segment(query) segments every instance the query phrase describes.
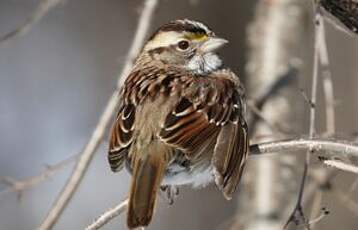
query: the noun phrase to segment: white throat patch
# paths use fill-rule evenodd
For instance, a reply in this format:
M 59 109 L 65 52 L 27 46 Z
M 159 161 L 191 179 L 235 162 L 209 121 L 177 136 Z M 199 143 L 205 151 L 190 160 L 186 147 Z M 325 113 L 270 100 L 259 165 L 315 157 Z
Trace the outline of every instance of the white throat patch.
M 190 61 L 187 66 L 188 69 L 198 74 L 203 74 L 212 72 L 218 69 L 222 64 L 222 60 L 214 53 L 205 53 L 207 54 L 199 55 L 195 55 Z

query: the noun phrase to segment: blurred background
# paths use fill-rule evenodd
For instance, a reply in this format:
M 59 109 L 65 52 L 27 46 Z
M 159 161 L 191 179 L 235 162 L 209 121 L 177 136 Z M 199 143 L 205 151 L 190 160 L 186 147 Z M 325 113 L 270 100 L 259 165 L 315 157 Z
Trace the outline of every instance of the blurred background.
M 74 1 L 68 0 L 51 11 L 24 36 L 0 45 L 0 176 L 20 179 L 39 174 L 49 165 L 55 164 L 80 152 L 88 139 L 116 85 L 117 75 L 120 71 L 134 34 L 142 4 L 141 0 L 80 0 Z M 228 39 L 230 43 L 220 52 L 227 66 L 231 67 L 245 83 L 248 79 L 245 69 L 247 61 L 247 29 L 254 16 L 256 1 L 186 1 L 162 0 L 158 8 L 151 27 L 151 31 L 169 20 L 180 18 L 188 18 L 205 22 L 219 35 Z M 169 206 L 160 197 L 153 223 L 148 229 L 162 230 L 230 229 L 235 219 L 240 219 L 240 213 L 235 214 L 241 204 L 237 198 L 228 203 L 212 184 L 205 189 L 197 190 L 183 188 L 174 205 Z M 129 184 L 129 175 L 125 170 L 117 174 L 111 172 L 107 163 L 107 136 L 78 191 L 54 229 L 84 229 L 94 218 L 126 197 Z M 336 122 L 338 136 L 348 136 L 358 130 L 358 66 L 358 37 L 347 35 L 327 24 L 327 39 L 335 92 L 337 117 Z M 22 193 L 21 198 L 15 193 L 1 193 L 8 186 L 0 184 L 0 230 L 35 229 L 42 220 L 71 172 L 72 163 L 50 179 Z M 38 5 L 39 1 L 31 0 L 0 0 L 0 35 L 5 34 L 24 22 Z M 347 230 L 358 229 L 358 216 L 328 194 L 323 197 L 323 205 L 332 212 L 317 225 L 317 229 L 333 230 L 343 226 Z M 302 58 L 301 72 L 297 85 L 309 92 L 311 80 L 313 28 L 311 15 L 307 13 L 301 50 L 296 54 Z M 308 108 L 297 90 L 297 104 L 301 109 L 297 115 L 300 131 L 308 133 Z M 336 185 L 345 191 L 354 181 L 353 175 L 341 172 L 336 179 Z M 106 225 L 103 229 L 125 229 L 125 214 Z M 320 84 L 318 112 L 323 112 L 324 106 Z M 318 128 L 324 127 L 324 118 L 318 117 Z M 256 179 L 254 175 L 247 175 L 249 182 Z M 255 158 L 249 159 L 249 165 L 255 164 Z M 302 163 L 297 163 L 298 170 L 302 170 Z M 354 200 L 358 197 L 355 191 Z

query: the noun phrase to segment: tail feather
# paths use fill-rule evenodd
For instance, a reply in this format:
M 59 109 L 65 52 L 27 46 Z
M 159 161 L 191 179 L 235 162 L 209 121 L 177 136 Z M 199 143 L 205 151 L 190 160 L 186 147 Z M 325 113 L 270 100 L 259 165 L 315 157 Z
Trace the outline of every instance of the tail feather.
M 133 175 L 130 193 L 127 222 L 128 227 L 131 229 L 143 226 L 147 226 L 151 221 L 156 200 L 156 196 L 166 169 L 168 158 L 168 151 L 164 151 L 165 147 L 160 143 L 156 143 L 145 149 L 148 152 L 138 152 L 137 157 L 134 157 L 135 161 L 133 165 Z

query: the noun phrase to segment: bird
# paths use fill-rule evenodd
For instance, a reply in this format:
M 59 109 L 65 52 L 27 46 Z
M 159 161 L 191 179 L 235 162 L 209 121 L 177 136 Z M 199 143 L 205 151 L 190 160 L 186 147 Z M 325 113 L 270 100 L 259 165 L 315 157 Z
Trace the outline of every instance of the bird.
M 121 100 L 116 118 L 111 129 L 108 154 L 108 160 L 112 171 L 117 172 L 126 167 L 131 175 L 131 180 L 127 218 L 127 224 L 130 229 L 148 226 L 151 222 L 158 192 L 162 189 L 171 191 L 181 185 L 190 185 L 195 188 L 204 187 L 213 181 L 227 200 L 232 198 L 242 175 L 248 154 L 248 129 L 245 119 L 245 91 L 243 85 L 235 73 L 225 66 L 216 51 L 227 43 L 227 40 L 218 36 L 206 25 L 197 21 L 185 19 L 171 21 L 159 27 L 144 45 L 120 91 Z

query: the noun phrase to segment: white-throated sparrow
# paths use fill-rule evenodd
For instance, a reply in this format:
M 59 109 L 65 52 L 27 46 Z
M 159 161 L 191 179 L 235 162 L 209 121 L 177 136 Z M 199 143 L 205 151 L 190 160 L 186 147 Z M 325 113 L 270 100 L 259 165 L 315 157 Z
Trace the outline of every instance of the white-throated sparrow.
M 206 26 L 201 23 L 185 19 L 173 21 L 160 27 L 148 41 L 137 58 L 133 68 L 126 80 L 121 93 L 122 99 L 119 112 L 112 129 L 108 158 L 112 171 L 119 171 L 124 163 L 132 174 L 127 223 L 129 228 L 135 228 L 141 226 L 147 226 L 151 221 L 158 188 L 190 184 L 194 186 L 204 186 L 213 180 L 226 198 L 230 199 L 238 184 L 243 171 L 248 152 L 248 141 L 247 128 L 244 116 L 244 92 L 243 87 L 236 75 L 228 69 L 222 68 L 222 61 L 214 52 L 226 43 L 226 40 L 218 37 Z

